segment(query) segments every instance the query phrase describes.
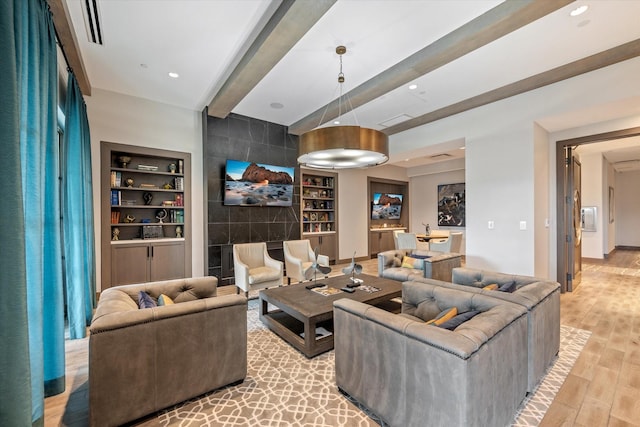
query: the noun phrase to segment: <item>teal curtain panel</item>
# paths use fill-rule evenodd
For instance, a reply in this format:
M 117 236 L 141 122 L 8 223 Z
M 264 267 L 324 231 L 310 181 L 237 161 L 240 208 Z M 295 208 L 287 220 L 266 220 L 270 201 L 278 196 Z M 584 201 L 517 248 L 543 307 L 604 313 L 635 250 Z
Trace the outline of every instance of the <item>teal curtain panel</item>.
M 95 283 L 95 266 L 92 182 L 90 134 L 85 104 L 74 74 L 69 72 L 65 110 L 65 124 L 62 153 L 63 210 L 65 266 L 66 300 L 69 325 L 69 334 L 71 339 L 86 337 L 86 326 L 90 323 L 95 303 L 96 288 Z

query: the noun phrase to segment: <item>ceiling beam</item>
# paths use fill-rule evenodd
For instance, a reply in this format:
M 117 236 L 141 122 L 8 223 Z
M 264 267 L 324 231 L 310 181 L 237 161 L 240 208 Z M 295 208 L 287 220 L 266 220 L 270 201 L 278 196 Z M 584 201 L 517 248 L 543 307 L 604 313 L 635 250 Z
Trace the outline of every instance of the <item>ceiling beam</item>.
M 336 0 L 283 0 L 269 20 L 245 53 L 208 106 L 208 114 L 215 117 L 225 118 L 238 104 L 288 52 L 327 11 L 332 7 Z
M 627 43 L 544 72 L 501 87 L 464 100 L 384 129 L 384 133 L 391 135 L 419 126 L 439 120 L 449 116 L 463 112 L 545 86 L 621 62 L 640 56 L 640 38 Z
M 91 85 L 82 58 L 70 15 L 66 4 L 64 0 L 48 0 L 56 32 L 57 37 L 68 66 L 73 72 L 83 95 L 87 96 L 91 96 Z
M 508 0 L 504 2 L 443 37 L 355 88 L 346 94 L 354 109 L 455 60 L 565 6 L 574 0 L 558 0 L 554 1 L 540 0 Z M 324 115 L 325 122 L 338 117 L 340 111 L 339 99 L 335 100 L 289 126 L 289 133 L 300 134 L 315 128 Z

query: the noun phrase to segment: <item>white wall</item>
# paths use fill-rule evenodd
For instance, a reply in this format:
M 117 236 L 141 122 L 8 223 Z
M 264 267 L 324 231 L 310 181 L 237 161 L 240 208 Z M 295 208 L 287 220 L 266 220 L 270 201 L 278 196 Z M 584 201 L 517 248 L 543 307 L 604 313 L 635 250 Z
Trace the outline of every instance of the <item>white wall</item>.
M 201 113 L 130 96 L 93 88 L 91 97 L 85 97 L 91 133 L 94 203 L 94 211 L 97 269 L 97 290 L 101 289 L 101 269 L 100 196 L 100 141 L 105 141 L 147 147 L 187 152 L 191 153 L 192 165 L 192 265 L 192 276 L 201 276 L 205 274 L 204 257 L 204 217 L 203 194 L 202 132 Z
M 605 225 L 604 221 L 603 184 L 604 180 L 603 169 L 603 158 L 601 153 L 591 153 L 589 154 L 582 154 L 578 157 L 581 163 L 581 186 L 582 198 L 581 203 L 583 207 L 591 206 L 597 208 L 597 218 L 596 231 L 582 231 L 582 257 L 601 259 L 604 258 L 604 237 Z
M 534 274 L 538 277 L 550 277 L 549 266 L 548 248 L 550 243 L 549 235 L 550 233 L 550 216 L 549 207 L 550 203 L 549 196 L 549 172 L 550 168 L 549 161 L 549 136 L 548 132 L 535 122 L 533 129 L 534 157 L 534 246 Z
M 422 233 L 426 230 L 422 223 L 428 223 L 432 230 L 439 229 L 444 229 L 456 232 L 463 232 L 463 239 L 460 252 L 465 254 L 465 241 L 464 234 L 465 228 L 457 227 L 442 227 L 437 225 L 438 211 L 438 185 L 442 184 L 465 183 L 465 171 L 463 167 L 456 170 L 437 173 L 416 175 L 409 178 L 410 214 L 410 221 L 409 232 Z
M 462 113 L 391 136 L 390 145 L 395 154 L 425 146 L 463 138 L 466 142 L 466 188 L 467 198 L 466 259 L 470 266 L 492 268 L 511 273 L 532 274 L 540 269 L 536 267 L 535 240 L 547 238 L 547 264 L 548 277 L 556 278 L 556 260 L 555 145 L 562 133 L 567 138 L 594 134 L 593 129 L 600 128 L 606 131 L 626 128 L 625 123 L 640 122 L 640 116 L 616 121 L 619 127 L 612 128 L 613 120 L 604 124 L 586 126 L 549 136 L 548 186 L 546 190 L 551 226 L 548 233 L 534 234 L 532 222 L 537 217 L 534 208 L 535 155 L 537 151 L 534 123 L 539 123 L 542 127 L 553 118 L 586 109 L 594 109 L 599 106 L 640 96 L 640 85 L 630 87 L 620 84 L 624 77 L 640 74 L 640 57 Z M 495 230 L 487 230 L 487 220 L 495 221 Z M 519 230 L 519 221 L 527 221 L 527 230 Z M 545 196 L 542 188 L 535 200 Z
M 640 247 L 640 193 L 639 189 L 640 183 L 640 171 L 630 171 L 628 172 L 616 173 L 615 198 L 615 218 L 614 223 L 616 230 L 615 246 L 627 246 Z

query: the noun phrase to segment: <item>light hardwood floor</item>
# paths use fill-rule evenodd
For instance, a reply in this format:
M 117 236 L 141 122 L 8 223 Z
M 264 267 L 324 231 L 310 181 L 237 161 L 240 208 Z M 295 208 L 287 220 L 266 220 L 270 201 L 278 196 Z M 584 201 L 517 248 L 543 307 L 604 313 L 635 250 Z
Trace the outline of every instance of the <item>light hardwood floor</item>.
M 561 294 L 561 322 L 567 325 L 592 331 L 592 335 L 542 422 L 541 426 L 609 426 L 613 427 L 632 426 L 640 427 L 640 251 L 616 251 L 605 261 L 584 262 L 582 282 L 573 293 Z M 45 426 L 88 426 L 88 367 L 87 363 L 88 339 L 66 341 L 66 373 L 67 389 L 64 393 L 45 399 Z M 375 260 L 363 262 L 364 273 L 377 275 Z M 233 287 L 220 287 L 219 294 L 235 292 Z M 337 272 L 343 266 L 334 266 Z

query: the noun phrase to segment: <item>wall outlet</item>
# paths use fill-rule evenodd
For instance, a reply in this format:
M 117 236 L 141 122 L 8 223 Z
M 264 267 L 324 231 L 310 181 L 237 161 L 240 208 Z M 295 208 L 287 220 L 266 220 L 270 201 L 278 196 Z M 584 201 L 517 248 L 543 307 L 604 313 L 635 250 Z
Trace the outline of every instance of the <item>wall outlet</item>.
M 494 229 L 494 221 L 488 221 L 488 229 Z
M 520 230 L 526 230 L 527 226 L 526 221 L 520 221 Z

